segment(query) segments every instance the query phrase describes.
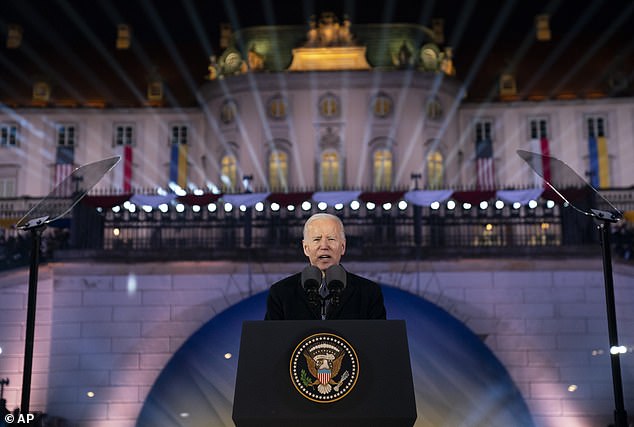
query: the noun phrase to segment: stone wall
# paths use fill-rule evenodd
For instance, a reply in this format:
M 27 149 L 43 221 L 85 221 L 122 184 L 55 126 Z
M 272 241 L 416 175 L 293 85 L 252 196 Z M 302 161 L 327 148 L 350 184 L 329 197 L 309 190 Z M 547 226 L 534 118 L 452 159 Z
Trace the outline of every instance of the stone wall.
M 246 264 L 222 262 L 176 262 L 172 263 L 120 264 L 58 263 L 40 266 L 36 338 L 30 410 L 63 416 L 79 426 L 100 427 L 133 427 L 149 390 L 172 354 L 198 329 L 219 312 L 249 296 L 267 289 L 272 282 L 302 268 L 302 264 Z M 552 261 L 519 259 L 515 260 L 469 260 L 426 262 L 345 263 L 347 269 L 379 282 L 417 294 L 445 309 L 479 335 L 505 366 L 522 393 L 538 426 L 601 426 L 610 423 L 614 407 L 609 356 L 603 275 L 600 258 Z M 29 271 L 15 271 L 0 275 L 0 378 L 11 378 L 4 395 L 11 410 L 20 404 Z M 620 357 L 627 409 L 634 410 L 634 266 L 616 264 L 614 273 L 620 338 L 629 352 Z

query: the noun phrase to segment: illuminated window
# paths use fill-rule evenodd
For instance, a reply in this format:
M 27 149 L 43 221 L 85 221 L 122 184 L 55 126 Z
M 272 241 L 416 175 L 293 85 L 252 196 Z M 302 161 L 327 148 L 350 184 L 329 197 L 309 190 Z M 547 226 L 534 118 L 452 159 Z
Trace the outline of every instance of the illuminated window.
M 232 154 L 227 154 L 222 157 L 221 162 L 221 177 L 222 187 L 223 191 L 231 192 L 237 188 L 237 161 L 236 157 Z
M 341 171 L 338 153 L 333 151 L 327 151 L 322 154 L 321 159 L 320 171 L 321 177 L 321 185 L 322 189 L 327 189 L 331 190 L 340 188 L 340 173 Z
M 277 150 L 270 153 L 269 158 L 269 185 L 272 190 L 287 190 L 288 186 L 288 153 Z
M 11 197 L 15 197 L 17 192 L 17 187 L 18 165 L 6 165 L 4 166 L 0 166 L 0 197 L 7 198 Z
M 331 94 L 327 94 L 320 98 L 319 105 L 319 111 L 321 116 L 325 118 L 331 118 L 338 117 L 340 113 L 339 106 L 339 100 L 335 95 Z
M 389 149 L 379 149 L 373 152 L 373 181 L 375 189 L 386 190 L 391 188 L 392 182 L 392 168 L 393 164 L 392 153 Z
M 427 186 L 432 189 L 438 189 L 443 187 L 443 181 L 444 169 L 443 158 L 442 154 L 438 151 L 433 151 L 428 154 L 427 159 Z
M 374 99 L 372 104 L 372 108 L 373 114 L 377 117 L 384 118 L 389 116 L 392 111 L 392 107 L 393 103 L 391 98 L 385 94 L 382 93 L 377 95 Z
M 286 118 L 287 112 L 287 105 L 285 100 L 281 97 L 274 97 L 269 101 L 268 106 L 268 113 L 269 117 L 278 120 Z

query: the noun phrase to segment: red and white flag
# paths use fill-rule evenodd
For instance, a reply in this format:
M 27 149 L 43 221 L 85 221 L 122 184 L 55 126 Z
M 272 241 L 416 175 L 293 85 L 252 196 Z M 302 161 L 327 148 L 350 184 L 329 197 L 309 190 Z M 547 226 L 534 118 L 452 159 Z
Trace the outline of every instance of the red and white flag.
M 476 158 L 476 169 L 477 175 L 476 188 L 479 190 L 495 190 L 494 159 L 491 157 Z

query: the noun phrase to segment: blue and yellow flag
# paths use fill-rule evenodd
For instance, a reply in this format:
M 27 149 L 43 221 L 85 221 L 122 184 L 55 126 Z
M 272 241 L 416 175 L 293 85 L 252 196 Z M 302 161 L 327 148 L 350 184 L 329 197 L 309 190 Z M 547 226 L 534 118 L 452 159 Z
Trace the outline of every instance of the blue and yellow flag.
M 187 145 L 183 144 L 172 144 L 171 150 L 170 173 L 170 181 L 175 183 L 185 190 L 187 183 Z
M 608 153 L 607 138 L 603 136 L 596 137 L 592 134 L 589 138 L 589 160 L 591 185 L 596 188 L 606 188 L 610 186 L 609 156 Z

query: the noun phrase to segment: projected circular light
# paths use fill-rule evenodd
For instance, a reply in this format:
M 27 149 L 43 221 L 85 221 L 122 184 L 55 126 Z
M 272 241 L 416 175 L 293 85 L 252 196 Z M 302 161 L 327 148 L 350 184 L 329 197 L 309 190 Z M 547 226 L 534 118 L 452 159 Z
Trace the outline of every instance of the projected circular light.
M 272 204 L 271 202 L 270 208 L 272 211 L 276 212 L 280 210 L 280 205 L 277 203 L 273 202 Z
M 456 205 L 455 201 L 451 200 L 450 199 L 447 203 L 447 209 L 451 210 L 455 209 Z
M 158 209 L 163 213 L 167 213 L 169 208 L 167 204 L 162 204 L 158 206 Z
M 366 204 L 366 208 L 369 210 L 374 210 L 376 206 L 375 205 L 373 202 L 367 202 Z
M 184 205 L 179 203 L 179 204 L 176 205 L 176 211 L 180 213 L 184 212 L 185 208 L 185 206 Z
M 533 200 L 530 200 L 528 204 L 529 208 L 534 209 L 538 206 L 537 201 Z
M 255 205 L 255 210 L 258 212 L 262 212 L 264 209 L 264 203 L 260 202 L 257 202 Z
M 350 204 L 351 209 L 356 211 L 357 210 L 360 208 L 360 204 L 359 201 L 355 200 L 353 200 Z
M 215 203 L 212 203 L 208 204 L 207 208 L 209 212 L 215 212 L 217 209 L 217 205 Z
M 471 209 L 472 205 L 469 203 L 463 203 L 463 209 L 467 210 Z
M 396 319 L 405 319 L 408 325 L 417 325 L 407 330 L 411 359 L 427 362 L 412 364 L 412 374 L 418 413 L 438 413 L 438 425 L 457 425 L 456 420 L 482 419 L 483 398 L 487 408 L 486 425 L 490 427 L 533 426 L 528 408 L 505 368 L 483 342 L 467 326 L 435 304 L 402 290 L 382 285 L 387 312 Z M 236 356 L 240 349 L 240 331 L 245 320 L 259 320 L 263 318 L 266 305 L 267 292 L 262 292 L 243 300 L 218 314 L 204 325 L 181 346 L 157 378 L 149 391 L 137 420 L 137 425 L 157 426 L 156 419 L 179 419 L 179 413 L 189 412 L 188 425 L 229 425 L 222 421 L 231 419 L 232 408 L 229 400 L 218 397 L 218 390 L 232 396 L 239 357 L 224 358 L 226 352 Z M 217 347 L 225 350 L 217 357 L 208 357 L 217 353 Z M 200 381 L 200 372 L 206 372 L 205 381 Z M 430 375 L 428 366 L 434 366 L 434 375 Z M 190 409 L 195 401 L 196 412 Z M 267 399 L 265 392 L 261 397 Z
M 327 207 L 327 203 L 323 202 L 319 202 L 317 206 L 318 208 L 319 209 L 323 211 L 324 209 L 325 211 Z
M 519 202 L 514 202 L 513 205 L 513 209 L 516 209 L 517 210 L 521 208 L 521 203 Z
M 200 212 L 201 208 L 199 205 L 193 205 L 192 208 L 193 212 L 197 212 L 196 213 Z
M 153 212 L 152 211 L 152 206 L 147 205 L 143 205 L 141 209 L 147 213 Z
M 245 205 L 241 205 L 240 204 L 239 209 L 241 212 L 246 212 L 247 208 Z
M 495 203 L 495 208 L 499 210 L 504 208 L 504 202 L 500 200 L 497 200 Z
M 228 360 L 229 359 L 231 359 L 233 355 L 231 354 L 233 353 L 227 352 L 229 353 L 225 353 L 224 358 Z
M 308 211 L 312 208 L 312 204 L 310 202 L 306 201 L 304 201 L 301 206 L 304 211 Z
M 117 237 L 120 235 L 120 229 L 118 228 L 114 228 L 113 230 L 113 234 L 116 238 Z
M 231 212 L 233 208 L 233 205 L 230 203 L 226 203 L 225 202 L 224 207 L 225 212 Z
M 121 207 L 119 206 L 116 206 L 112 207 L 112 210 L 114 213 L 118 213 L 121 209 Z
M 128 210 L 131 214 L 132 213 L 136 212 L 136 205 L 132 204 L 130 204 L 128 208 Z
M 433 210 L 438 210 L 440 207 L 440 203 L 436 201 L 435 201 L 430 204 L 430 208 Z M 456 204 L 452 205 L 455 206 L 455 205 Z M 453 208 L 454 207 L 450 208 L 453 209 Z
M 407 202 L 403 200 L 398 203 L 398 208 L 401 210 L 406 210 L 408 206 Z
M 334 208 L 337 210 L 342 210 L 344 206 L 342 203 L 338 203 L 334 205 Z
M 391 209 L 392 208 L 392 204 L 388 202 L 389 203 L 384 203 L 382 206 L 385 211 L 387 211 Z
M 481 201 L 479 205 L 481 210 L 486 210 L 488 207 L 488 202 L 486 201 Z
M 93 398 L 95 397 L 95 393 L 92 391 L 88 391 L 86 394 L 87 397 L 89 398 Z
M 291 212 L 295 210 L 295 206 L 293 205 L 288 205 L 287 208 L 288 211 Z
M 551 200 L 547 200 L 546 205 L 547 208 L 550 209 L 554 208 L 555 204 L 555 202 Z

